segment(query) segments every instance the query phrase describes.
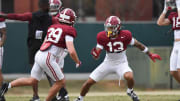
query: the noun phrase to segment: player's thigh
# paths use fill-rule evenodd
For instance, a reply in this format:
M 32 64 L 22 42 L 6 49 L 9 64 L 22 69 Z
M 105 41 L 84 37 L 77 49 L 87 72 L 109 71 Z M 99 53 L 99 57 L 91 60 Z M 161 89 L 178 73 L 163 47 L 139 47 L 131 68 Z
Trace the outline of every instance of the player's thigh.
M 102 63 L 90 74 L 90 78 L 97 82 L 103 79 L 103 78 L 111 73 L 112 73 L 111 66 L 109 63 L 104 62 Z
M 171 53 L 170 60 L 170 71 L 177 71 L 177 62 L 178 56 L 178 52 L 176 48 L 177 47 L 174 47 Z
M 126 73 L 133 73 L 132 69 L 129 67 L 128 62 L 124 62 L 126 63 L 121 63 L 118 65 L 116 65 L 116 70 L 115 71 L 117 75 L 118 75 L 121 80 L 122 80 L 126 79 L 124 77 Z
M 40 65 L 37 65 L 39 64 L 35 62 L 32 68 L 31 73 L 31 77 L 35 78 L 36 80 L 40 81 L 44 72 L 42 68 L 41 69 Z
M 177 67 L 178 71 L 180 68 L 180 46 L 178 49 L 177 58 L 176 62 L 177 60 Z
M 64 65 L 64 59 L 58 58 L 57 57 L 56 61 L 60 68 L 63 69 Z
M 52 80 L 57 81 L 64 79 L 64 76 L 59 66 L 56 61 L 56 57 L 55 57 L 50 53 L 49 52 L 46 58 L 46 63 L 43 68 L 46 73 L 47 73 L 49 77 L 51 77 Z

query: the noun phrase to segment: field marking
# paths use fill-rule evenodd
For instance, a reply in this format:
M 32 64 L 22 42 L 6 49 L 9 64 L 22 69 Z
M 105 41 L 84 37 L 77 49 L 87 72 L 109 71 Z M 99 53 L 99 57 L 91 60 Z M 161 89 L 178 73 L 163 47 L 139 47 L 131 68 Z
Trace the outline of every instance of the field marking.
M 137 95 L 143 95 L 141 96 L 146 95 L 150 95 L 154 96 L 161 95 L 180 95 L 180 91 L 137 91 L 137 93 L 136 91 Z M 91 92 L 86 95 L 88 96 L 127 96 L 126 93 L 127 92 Z M 12 97 L 16 96 L 17 98 L 17 96 L 26 97 L 32 97 L 32 94 L 14 94 L 10 93 L 12 94 L 7 94 L 8 97 Z M 79 95 L 79 93 L 69 93 L 69 96 L 74 97 L 80 96 Z M 41 92 L 40 96 L 43 97 L 47 96 L 48 95 L 44 93 L 43 95 Z

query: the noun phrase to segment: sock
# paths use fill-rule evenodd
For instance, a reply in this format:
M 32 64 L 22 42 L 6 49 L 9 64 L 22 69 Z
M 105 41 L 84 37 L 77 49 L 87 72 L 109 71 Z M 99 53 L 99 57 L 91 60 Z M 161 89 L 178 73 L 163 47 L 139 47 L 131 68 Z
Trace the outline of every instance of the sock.
M 133 88 L 128 88 L 127 91 L 127 93 L 131 93 L 133 90 Z
M 68 96 L 68 92 L 67 91 L 64 87 L 60 89 L 58 96 L 65 97 L 67 94 Z
M 9 90 L 11 87 L 11 83 L 9 83 L 8 88 Z
M 79 95 L 81 96 L 78 97 L 82 100 L 83 100 L 84 96 Z

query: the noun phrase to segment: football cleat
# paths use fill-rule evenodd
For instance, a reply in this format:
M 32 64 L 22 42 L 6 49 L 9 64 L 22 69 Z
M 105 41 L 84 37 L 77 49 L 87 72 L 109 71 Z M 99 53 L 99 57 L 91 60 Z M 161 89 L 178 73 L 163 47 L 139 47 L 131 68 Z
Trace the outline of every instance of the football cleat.
M 83 101 L 83 99 L 80 99 L 78 96 L 78 98 L 73 101 Z
M 6 101 L 4 96 L 2 96 L 1 98 L 0 96 L 0 101 Z
M 138 97 L 133 90 L 131 92 L 127 92 L 127 95 L 130 96 L 133 101 L 140 101 Z
M 4 84 L 3 82 L 0 92 L 0 97 L 1 99 L 8 90 L 9 83 L 5 82 Z
M 69 96 L 63 96 L 65 97 L 58 96 L 57 99 L 57 101 L 70 101 L 69 98 Z
M 30 98 L 30 101 L 40 101 L 40 100 L 39 96 L 33 96 L 31 100 Z

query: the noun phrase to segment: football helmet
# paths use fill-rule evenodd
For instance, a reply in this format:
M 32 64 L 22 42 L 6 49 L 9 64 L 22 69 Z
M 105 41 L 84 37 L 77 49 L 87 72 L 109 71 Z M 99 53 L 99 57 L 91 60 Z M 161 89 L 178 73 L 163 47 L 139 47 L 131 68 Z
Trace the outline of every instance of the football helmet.
M 165 2 L 169 10 L 171 10 L 177 8 L 176 4 L 176 0 L 164 0 L 167 2 Z
M 107 33 L 107 37 L 110 37 L 118 34 L 121 28 L 121 19 L 120 21 L 119 17 L 115 16 L 111 16 L 107 18 L 104 25 L 105 29 L 105 30 Z
M 52 16 L 57 15 L 62 7 L 62 3 L 61 0 L 49 0 L 50 8 L 50 13 Z
M 72 25 L 75 23 L 76 19 L 76 17 L 77 17 L 75 12 L 71 9 L 70 8 L 66 8 L 60 12 L 57 17 L 59 21 L 60 22 Z

